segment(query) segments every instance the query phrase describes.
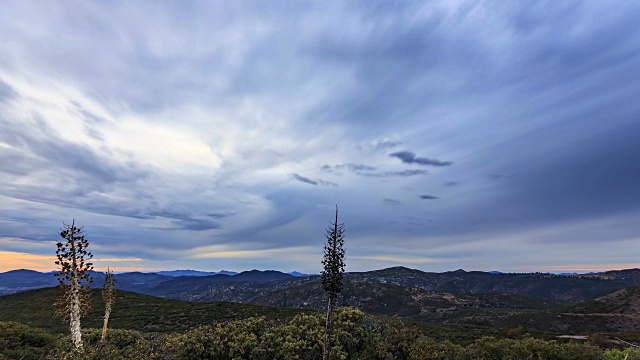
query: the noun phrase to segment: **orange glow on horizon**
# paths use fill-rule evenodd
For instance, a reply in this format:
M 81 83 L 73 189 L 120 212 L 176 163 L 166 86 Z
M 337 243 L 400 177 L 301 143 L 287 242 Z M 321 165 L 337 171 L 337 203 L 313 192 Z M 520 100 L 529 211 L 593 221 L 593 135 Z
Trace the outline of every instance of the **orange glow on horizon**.
M 55 261 L 58 259 L 54 256 L 37 255 L 25 253 L 5 251 L 0 251 L 0 272 L 4 272 L 19 269 L 26 269 L 44 272 L 55 270 Z
M 7 251 L 0 251 L 0 272 L 4 272 L 12 270 L 23 269 L 36 270 L 34 271 L 46 272 L 58 270 L 55 264 L 56 256 L 49 256 Z M 96 266 L 93 270 L 104 272 L 109 268 L 113 272 L 130 272 L 134 271 L 149 272 L 164 270 L 161 268 L 149 268 L 138 266 L 116 266 L 105 264 L 105 266 Z M 141 261 L 141 259 L 134 258 L 130 259 L 97 259 L 96 262 L 103 261 L 115 260 L 124 261 Z

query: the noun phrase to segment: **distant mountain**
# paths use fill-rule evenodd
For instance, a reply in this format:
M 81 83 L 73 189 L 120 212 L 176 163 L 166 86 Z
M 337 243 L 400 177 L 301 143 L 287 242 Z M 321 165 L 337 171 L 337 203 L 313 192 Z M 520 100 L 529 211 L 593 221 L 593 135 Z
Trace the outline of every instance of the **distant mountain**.
M 355 281 L 380 282 L 409 287 L 414 287 L 432 291 L 440 291 L 456 293 L 512 293 L 573 304 L 599 297 L 632 285 L 640 284 L 640 271 L 632 270 L 624 270 L 617 272 L 625 274 L 616 277 L 610 276 L 603 278 L 595 276 L 563 276 L 545 273 L 508 273 L 494 274 L 486 272 L 457 270 L 452 272 L 436 273 L 425 272 L 404 267 L 394 267 L 385 269 L 366 272 L 355 272 L 346 274 L 346 278 Z
M 236 272 L 226 271 L 227 270 L 222 270 L 218 272 L 206 272 L 194 270 L 173 270 L 171 271 L 163 271 L 155 272 L 156 274 L 175 277 L 180 276 L 204 276 L 217 275 L 221 274 L 224 275 L 233 275 L 237 274 Z
M 193 270 L 174 270 L 170 271 L 164 271 L 154 272 L 159 275 L 175 277 L 176 276 L 204 276 L 215 275 L 218 273 L 214 272 L 205 272 Z
M 640 269 L 636 268 L 635 269 L 631 269 L 617 270 L 595 273 L 581 274 L 577 277 L 586 278 L 592 278 L 608 280 L 627 280 L 634 281 L 640 277 Z
M 310 274 L 306 274 L 295 271 L 291 272 L 290 272 L 287 274 L 297 277 L 301 277 L 310 276 Z
M 233 276 L 233 281 L 252 281 L 267 282 L 292 278 L 294 276 L 288 274 L 277 271 L 271 270 L 262 271 L 258 270 L 252 270 L 239 273 Z
M 291 275 L 276 271 L 270 270 L 264 271 L 252 270 L 239 273 L 235 275 L 216 275 L 200 277 L 176 277 L 159 283 L 152 287 L 139 292 L 147 294 L 189 301 L 206 302 L 216 301 L 245 302 L 258 294 L 262 294 L 267 291 L 273 288 L 272 282 L 283 281 L 297 278 Z
M 19 270 L 14 270 L 3 273 L 0 273 L 0 295 L 8 294 L 31 289 L 55 286 L 58 284 L 58 280 L 54 277 L 52 273 L 43 273 L 31 270 L 21 269 Z
M 246 281 L 267 282 L 277 280 L 284 280 L 295 276 L 277 271 L 270 270 L 264 271 L 254 270 L 237 273 L 223 270 L 219 272 L 208 273 L 191 270 L 178 270 L 174 271 L 162 271 L 157 273 L 135 272 L 128 272 L 115 274 L 116 288 L 140 293 L 166 296 L 171 294 L 189 290 L 195 287 L 226 280 L 235 281 Z M 59 283 L 51 271 L 46 273 L 23 269 L 0 273 L 0 295 L 9 294 L 32 289 L 55 286 Z M 94 279 L 92 287 L 103 287 L 105 273 L 90 271 Z M 170 289 L 181 288 L 180 291 Z
M 219 275 L 234 275 L 238 274 L 237 272 L 222 270 L 216 273 Z
M 543 273 L 495 273 L 459 270 L 441 273 L 426 272 L 404 267 L 394 267 L 385 269 L 363 272 L 350 272 L 345 274 L 345 279 L 352 282 L 379 283 L 436 292 L 445 292 L 455 294 L 483 294 L 490 293 L 523 295 L 529 298 L 538 298 L 570 305 L 597 298 L 633 285 L 640 285 L 640 269 L 635 269 L 612 271 L 601 273 L 566 276 Z M 198 302 L 217 301 L 246 302 L 274 291 L 320 281 L 320 275 L 296 276 L 273 270 L 262 271 L 256 270 L 246 271 L 235 274 L 219 273 L 211 275 L 191 270 L 179 270 L 170 272 L 152 273 L 133 272 L 116 274 L 116 288 L 151 295 Z M 0 274 L 0 295 L 35 288 L 54 286 L 58 283 L 51 273 L 43 273 L 27 270 L 16 270 Z M 93 272 L 94 278 L 93 287 L 102 287 L 104 273 Z

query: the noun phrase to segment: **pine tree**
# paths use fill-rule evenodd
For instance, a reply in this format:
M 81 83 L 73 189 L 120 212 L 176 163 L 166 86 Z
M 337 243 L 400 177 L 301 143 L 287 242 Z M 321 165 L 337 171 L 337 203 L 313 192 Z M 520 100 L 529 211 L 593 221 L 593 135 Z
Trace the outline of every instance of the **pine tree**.
M 81 317 L 87 313 L 91 306 L 91 301 L 89 289 L 90 284 L 93 280 L 89 272 L 93 267 L 91 260 L 93 256 L 88 249 L 89 241 L 85 238 L 83 227 L 75 227 L 75 218 L 71 225 L 65 224 L 61 230 L 60 236 L 67 241 L 57 243 L 57 249 L 56 253 L 58 260 L 54 263 L 60 266 L 61 270 L 55 274 L 59 282 L 58 288 L 62 294 L 56 301 L 56 315 L 62 318 L 63 322 L 69 322 L 69 327 L 72 342 L 76 349 L 81 352 L 83 348 L 80 323 Z
M 324 289 L 327 294 L 328 298 L 323 356 L 323 360 L 328 360 L 331 349 L 331 343 L 330 341 L 333 330 L 333 314 L 335 310 L 337 295 L 342 291 L 343 285 L 343 275 L 345 270 L 344 233 L 344 224 L 338 224 L 338 207 L 336 206 L 335 222 L 331 223 L 327 229 L 325 235 L 327 242 L 324 247 L 324 256 L 322 261 L 323 269 L 321 278 Z
M 113 274 L 108 267 L 106 274 L 104 284 L 102 292 L 102 297 L 105 304 L 105 312 L 102 332 L 101 339 L 103 343 L 106 338 L 106 333 L 110 314 L 114 303 L 116 299 L 115 286 L 115 279 Z

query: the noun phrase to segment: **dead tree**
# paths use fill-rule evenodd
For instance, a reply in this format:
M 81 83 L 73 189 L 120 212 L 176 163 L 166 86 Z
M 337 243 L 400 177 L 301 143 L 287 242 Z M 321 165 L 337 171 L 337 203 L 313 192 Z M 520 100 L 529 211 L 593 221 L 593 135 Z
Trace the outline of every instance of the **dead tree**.
M 114 275 L 108 267 L 106 274 L 104 284 L 102 292 L 102 296 L 105 306 L 105 312 L 102 332 L 101 339 L 101 343 L 105 341 L 107 328 L 110 314 L 114 303 L 116 299 L 115 284 L 115 280 Z
M 337 295 L 342 291 L 343 285 L 343 275 L 345 270 L 344 233 L 344 224 L 338 224 L 338 207 L 336 206 L 335 220 L 326 230 L 325 238 L 328 240 L 324 247 L 324 256 L 322 262 L 323 267 L 322 276 L 322 283 L 325 291 L 328 297 L 324 345 L 323 350 L 323 360 L 328 360 L 331 349 L 331 337 L 333 330 L 333 314 L 335 310 Z
M 69 322 L 69 328 L 72 342 L 77 351 L 82 352 L 83 348 L 80 319 L 87 313 L 91 306 L 90 284 L 93 280 L 89 271 L 93 269 L 93 264 L 90 262 L 93 256 L 87 248 L 89 243 L 84 234 L 83 227 L 75 227 L 75 218 L 71 225 L 65 224 L 61 230 L 60 235 L 66 242 L 57 242 L 57 258 L 56 265 L 60 266 L 60 271 L 55 274 L 59 282 L 58 290 L 62 293 L 55 303 L 56 309 L 55 314 L 62 318 L 63 322 Z

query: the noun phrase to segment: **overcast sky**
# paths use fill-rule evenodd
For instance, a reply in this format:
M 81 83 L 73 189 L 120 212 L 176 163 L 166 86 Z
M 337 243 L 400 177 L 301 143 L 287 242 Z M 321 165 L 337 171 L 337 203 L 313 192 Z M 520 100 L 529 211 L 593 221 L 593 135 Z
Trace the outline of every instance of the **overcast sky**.
M 337 205 L 346 228 L 347 271 L 361 271 L 400 265 L 424 270 L 583 271 L 640 267 L 640 3 L 631 1 L 492 1 L 488 2 L 388 1 L 34 1 L 4 1 L 0 13 L 0 271 L 21 268 L 52 270 L 59 228 L 73 219 L 85 228 L 98 269 L 153 271 L 159 269 L 320 271 L 325 232 Z

